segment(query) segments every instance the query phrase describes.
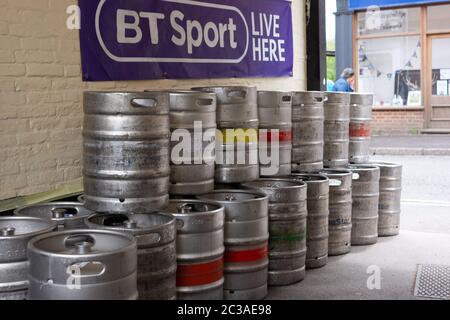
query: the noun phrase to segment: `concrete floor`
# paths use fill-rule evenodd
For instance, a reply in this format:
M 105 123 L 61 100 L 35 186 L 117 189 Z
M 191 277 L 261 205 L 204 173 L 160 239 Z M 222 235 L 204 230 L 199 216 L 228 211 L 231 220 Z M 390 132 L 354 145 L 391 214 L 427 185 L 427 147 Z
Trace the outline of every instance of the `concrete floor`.
M 284 287 L 272 287 L 269 291 L 268 299 L 415 299 L 413 293 L 417 268 L 417 264 L 441 264 L 450 265 L 450 157 L 386 156 L 372 158 L 380 160 L 401 162 L 404 166 L 403 177 L 402 211 L 400 236 L 380 238 L 377 244 L 369 246 L 353 247 L 351 253 L 342 256 L 330 257 L 327 265 L 321 269 L 307 270 L 306 279 L 297 284 Z M 368 289 L 367 280 L 371 275 L 366 272 L 369 266 L 378 266 L 381 274 L 381 289 Z

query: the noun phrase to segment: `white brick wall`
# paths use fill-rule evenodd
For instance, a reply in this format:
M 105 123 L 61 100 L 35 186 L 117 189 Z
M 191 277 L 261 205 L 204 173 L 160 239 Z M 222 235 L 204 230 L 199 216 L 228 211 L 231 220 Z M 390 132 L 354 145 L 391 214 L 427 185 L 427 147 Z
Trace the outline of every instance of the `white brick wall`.
M 294 60 L 294 78 L 260 79 L 239 79 L 187 80 L 180 81 L 174 80 L 142 81 L 96 83 L 82 83 L 81 78 L 78 31 L 70 31 L 66 29 L 66 9 L 68 5 L 77 4 L 77 0 L 0 0 L 0 200 L 50 190 L 81 177 L 81 159 L 82 91 L 87 90 L 129 90 L 187 88 L 192 86 L 230 84 L 257 85 L 259 89 L 284 90 L 303 90 L 306 86 L 306 68 L 304 10 L 304 0 L 293 0 Z

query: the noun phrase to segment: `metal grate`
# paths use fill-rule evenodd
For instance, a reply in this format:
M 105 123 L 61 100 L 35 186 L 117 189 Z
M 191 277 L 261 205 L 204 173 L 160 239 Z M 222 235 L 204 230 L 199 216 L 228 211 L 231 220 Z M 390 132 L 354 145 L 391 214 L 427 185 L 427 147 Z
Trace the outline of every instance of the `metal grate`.
M 450 266 L 446 265 L 425 265 L 419 264 L 418 267 L 414 292 L 414 296 L 419 297 L 442 299 L 450 299 Z

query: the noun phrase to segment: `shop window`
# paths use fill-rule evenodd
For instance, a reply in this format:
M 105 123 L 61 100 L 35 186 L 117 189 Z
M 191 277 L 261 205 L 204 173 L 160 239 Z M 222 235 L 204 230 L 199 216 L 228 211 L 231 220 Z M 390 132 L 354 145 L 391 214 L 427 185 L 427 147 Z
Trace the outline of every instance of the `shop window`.
M 421 44 L 419 36 L 406 36 L 404 37 L 392 37 L 358 40 L 359 57 L 358 62 L 358 91 L 374 93 L 375 106 L 422 106 L 421 81 Z
M 385 35 L 409 32 L 407 33 L 420 32 L 420 8 L 406 8 L 387 10 L 377 10 L 376 7 L 370 7 L 366 11 L 358 13 L 358 36 L 377 35 Z
M 428 32 L 450 31 L 450 18 L 449 20 L 450 5 L 439 5 L 437 6 L 429 6 L 427 11 L 428 13 Z

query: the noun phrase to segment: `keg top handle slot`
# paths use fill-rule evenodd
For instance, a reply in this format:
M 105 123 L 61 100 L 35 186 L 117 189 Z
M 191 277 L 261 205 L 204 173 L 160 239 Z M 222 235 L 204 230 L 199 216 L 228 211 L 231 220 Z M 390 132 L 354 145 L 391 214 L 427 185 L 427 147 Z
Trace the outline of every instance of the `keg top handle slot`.
M 332 178 L 328 180 L 330 181 L 329 182 L 330 186 L 340 186 L 342 185 L 342 181 L 338 179 L 334 179 Z
M 293 97 L 289 96 L 285 95 L 286 96 L 283 96 L 281 100 L 283 101 L 281 102 L 291 102 L 292 98 Z
M 131 100 L 131 104 L 133 107 L 142 108 L 149 108 L 156 107 L 158 104 L 157 100 L 153 98 L 135 98 Z
M 229 97 L 233 97 L 238 98 L 245 99 L 247 95 L 247 92 L 244 90 L 231 89 L 227 92 L 227 96 Z
M 163 236 L 161 233 L 154 231 L 153 232 L 142 234 L 135 235 L 136 240 L 139 246 L 141 244 L 150 245 L 154 245 L 159 243 L 163 240 Z
M 96 261 L 90 261 L 88 262 L 79 262 L 72 264 L 67 267 L 67 272 L 72 278 L 93 277 L 100 276 L 105 273 L 106 267 L 102 262 Z
M 324 103 L 328 101 L 328 96 L 323 96 L 325 97 L 316 97 L 316 101 L 320 103 L 324 102 L 322 103 Z
M 212 105 L 214 101 L 213 99 L 203 98 L 198 98 L 196 102 L 197 106 L 208 106 Z

